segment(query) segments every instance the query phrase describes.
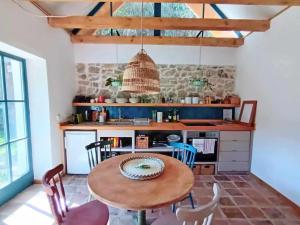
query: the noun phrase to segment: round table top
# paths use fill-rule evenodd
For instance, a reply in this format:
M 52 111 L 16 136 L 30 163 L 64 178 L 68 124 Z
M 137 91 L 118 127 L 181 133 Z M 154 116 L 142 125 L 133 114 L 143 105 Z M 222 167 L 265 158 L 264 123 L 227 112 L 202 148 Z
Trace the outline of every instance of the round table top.
M 94 168 L 88 176 L 88 187 L 92 195 L 97 199 L 113 207 L 134 210 L 141 210 L 157 208 L 177 202 L 183 199 L 192 189 L 194 182 L 194 176 L 190 168 L 178 160 L 174 158 L 160 154 L 144 153 L 135 153 L 133 154 L 125 154 L 108 159 L 102 162 Z M 132 180 L 127 178 L 122 175 L 119 169 L 120 163 L 125 159 L 132 156 L 140 156 L 142 155 L 160 158 L 165 163 L 165 168 L 163 172 L 159 177 L 149 180 L 139 181 L 141 180 Z

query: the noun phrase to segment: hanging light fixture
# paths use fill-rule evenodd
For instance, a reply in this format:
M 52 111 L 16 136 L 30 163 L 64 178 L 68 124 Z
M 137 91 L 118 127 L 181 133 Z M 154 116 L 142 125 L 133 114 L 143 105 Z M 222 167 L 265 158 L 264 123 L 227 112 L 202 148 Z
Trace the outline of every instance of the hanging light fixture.
M 141 49 L 129 62 L 124 72 L 122 86 L 122 91 L 130 92 L 135 93 L 154 94 L 158 94 L 160 91 L 160 82 L 159 73 L 156 66 L 154 62 L 151 58 L 146 52 L 143 48 L 143 0 L 142 0 L 141 5 Z

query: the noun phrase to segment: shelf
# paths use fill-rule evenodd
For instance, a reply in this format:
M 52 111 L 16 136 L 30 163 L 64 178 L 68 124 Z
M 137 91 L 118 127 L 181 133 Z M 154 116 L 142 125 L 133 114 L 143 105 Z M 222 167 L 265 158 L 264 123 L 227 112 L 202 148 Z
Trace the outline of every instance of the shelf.
M 75 107 L 84 107 L 92 106 L 119 107 L 203 107 L 222 108 L 231 108 L 238 107 L 241 105 L 235 104 L 193 104 L 173 103 L 73 103 L 72 105 Z

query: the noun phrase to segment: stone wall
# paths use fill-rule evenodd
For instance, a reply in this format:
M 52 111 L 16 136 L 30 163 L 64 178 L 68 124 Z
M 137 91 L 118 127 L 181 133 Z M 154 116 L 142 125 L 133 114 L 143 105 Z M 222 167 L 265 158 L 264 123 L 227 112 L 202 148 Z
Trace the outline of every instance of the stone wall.
M 234 90 L 234 86 L 236 74 L 236 66 L 209 66 L 187 65 L 177 65 L 169 64 L 171 65 L 161 64 L 162 65 L 157 65 L 160 73 L 161 89 L 161 96 L 168 97 L 200 96 L 201 97 L 208 95 L 222 98 L 228 95 L 232 95 Z M 96 95 L 94 96 L 102 95 L 116 97 L 119 90 L 117 87 L 106 87 L 105 84 L 106 79 L 110 77 L 115 78 L 123 74 L 126 64 L 88 64 L 78 63 L 76 66 L 76 72 L 78 88 L 78 94 L 83 95 Z M 194 79 L 199 79 L 201 76 L 201 72 L 203 77 L 207 78 L 209 82 L 213 84 L 212 90 L 205 89 L 200 90 L 196 87 L 192 86 L 190 81 Z

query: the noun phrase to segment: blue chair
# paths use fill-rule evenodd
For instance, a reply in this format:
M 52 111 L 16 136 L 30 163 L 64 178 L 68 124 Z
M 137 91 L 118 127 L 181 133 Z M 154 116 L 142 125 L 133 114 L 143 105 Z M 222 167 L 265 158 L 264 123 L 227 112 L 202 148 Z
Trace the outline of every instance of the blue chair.
M 173 147 L 172 156 L 173 157 L 179 160 L 184 163 L 192 170 L 193 170 L 195 160 L 195 156 L 197 152 L 197 149 L 191 145 L 183 143 L 174 142 L 169 144 L 171 145 L 169 146 Z M 190 200 L 191 205 L 194 210 L 194 203 L 193 198 L 191 193 L 190 192 L 188 197 Z M 173 212 L 175 212 L 176 207 L 174 203 L 173 208 Z

